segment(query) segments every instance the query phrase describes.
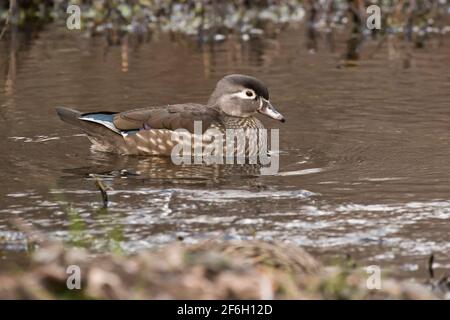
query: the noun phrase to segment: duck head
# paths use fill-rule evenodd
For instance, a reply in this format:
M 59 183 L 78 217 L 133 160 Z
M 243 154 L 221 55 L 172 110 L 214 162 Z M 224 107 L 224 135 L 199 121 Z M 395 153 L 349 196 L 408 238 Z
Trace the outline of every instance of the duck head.
M 267 87 L 259 80 L 253 77 L 239 74 L 232 74 L 224 77 L 218 82 L 215 89 L 209 99 L 208 105 L 229 116 L 246 118 L 255 115 L 257 112 L 265 115 L 273 119 L 285 122 L 283 115 L 279 113 L 269 101 L 269 93 Z

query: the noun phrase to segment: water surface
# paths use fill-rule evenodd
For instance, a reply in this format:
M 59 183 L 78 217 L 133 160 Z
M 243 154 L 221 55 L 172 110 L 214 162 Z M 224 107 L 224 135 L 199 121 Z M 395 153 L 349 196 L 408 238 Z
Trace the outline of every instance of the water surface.
M 449 37 L 441 43 L 431 40 L 423 50 L 414 50 L 407 64 L 384 47 L 374 53 L 375 43 L 366 43 L 358 66 L 337 68 L 345 43 L 337 41 L 333 53 L 322 38 L 315 55 L 306 49 L 303 30 L 291 29 L 275 39 L 244 42 L 236 40 L 201 46 L 194 41 L 161 36 L 141 45 L 129 41 L 127 46 L 106 47 L 102 38 L 90 39 L 51 26 L 32 39 L 0 44 L 0 65 L 4 79 L 0 94 L 0 255 L 5 263 L 15 262 L 26 250 L 25 237 L 11 224 L 13 218 L 20 217 L 48 235 L 78 245 L 85 245 L 99 252 L 118 249 L 129 252 L 183 238 L 187 243 L 213 237 L 228 239 L 274 239 L 292 242 L 305 247 L 325 260 L 336 255 L 349 254 L 364 265 L 376 264 L 407 277 L 426 278 L 426 260 L 434 252 L 440 269 L 450 268 L 450 240 L 448 223 L 450 216 L 450 53 Z M 121 111 L 131 108 L 186 102 L 206 102 L 217 80 L 224 75 L 237 72 L 254 75 L 268 84 L 272 101 L 287 119 L 285 125 L 262 118 L 268 128 L 280 128 L 280 174 L 271 176 L 255 176 L 248 168 L 215 166 L 205 167 L 177 167 L 165 158 L 122 157 L 90 152 L 88 140 L 76 129 L 60 121 L 54 111 L 54 106 L 69 106 L 84 111 L 108 110 Z M 109 210 L 101 210 L 101 198 L 91 174 L 96 174 L 111 188 Z

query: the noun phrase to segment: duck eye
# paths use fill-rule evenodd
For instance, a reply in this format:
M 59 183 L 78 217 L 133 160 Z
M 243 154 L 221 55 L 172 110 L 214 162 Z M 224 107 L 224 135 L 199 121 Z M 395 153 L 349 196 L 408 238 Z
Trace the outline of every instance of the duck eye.
M 248 91 L 247 89 L 246 94 L 248 97 L 252 97 L 253 96 L 253 92 L 249 90 Z

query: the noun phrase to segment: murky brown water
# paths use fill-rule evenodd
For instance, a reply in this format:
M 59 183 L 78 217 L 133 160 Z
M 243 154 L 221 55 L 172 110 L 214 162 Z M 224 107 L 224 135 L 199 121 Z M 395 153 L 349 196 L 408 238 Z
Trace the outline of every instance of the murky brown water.
M 381 49 L 371 58 L 366 54 L 373 51 L 374 44 L 365 44 L 363 58 L 355 68 L 336 68 L 344 42 L 338 42 L 334 54 L 321 42 L 317 54 L 310 54 L 305 46 L 304 31 L 292 30 L 284 33 L 276 40 L 253 41 L 249 43 L 230 41 L 200 48 L 191 40 L 172 41 L 163 37 L 139 46 L 130 43 L 129 47 L 105 47 L 102 39 L 89 40 L 63 30 L 49 28 L 31 41 L 19 41 L 16 55 L 10 56 L 10 44 L 1 42 L 0 62 L 3 78 L 0 93 L 0 239 L 0 252 L 3 262 L 12 262 L 25 251 L 23 235 L 14 231 L 10 218 L 20 217 L 51 236 L 71 242 L 85 244 L 99 251 L 121 248 L 127 252 L 168 242 L 180 237 L 189 242 L 211 237 L 231 239 L 259 238 L 292 241 L 325 258 L 338 254 L 350 254 L 363 264 L 374 264 L 393 269 L 405 276 L 426 277 L 426 261 L 429 254 L 435 251 L 439 269 L 450 269 L 450 238 L 449 234 L 450 200 L 450 38 L 445 38 L 442 47 L 432 40 L 425 49 L 414 51 L 410 67 L 405 69 L 402 61 L 388 56 L 387 49 Z M 186 102 L 205 102 L 216 81 L 224 75 L 235 72 L 251 74 L 264 80 L 269 86 L 272 101 L 287 118 L 285 125 L 263 119 L 268 127 L 280 127 L 280 175 L 253 177 L 241 168 L 217 167 L 180 168 L 163 159 L 127 157 L 91 153 L 87 139 L 76 130 L 60 121 L 54 113 L 54 106 L 71 106 L 83 111 L 107 110 L 118 111 L 150 105 Z M 98 210 L 102 200 L 91 177 L 95 172 L 112 188 L 108 212 Z

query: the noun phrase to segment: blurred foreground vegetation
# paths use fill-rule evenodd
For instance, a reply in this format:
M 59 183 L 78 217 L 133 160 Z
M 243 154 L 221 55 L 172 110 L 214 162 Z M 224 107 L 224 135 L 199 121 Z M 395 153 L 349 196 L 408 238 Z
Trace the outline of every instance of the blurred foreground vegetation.
M 29 265 L 24 270 L 4 271 L 0 273 L 0 299 L 433 299 L 448 298 L 449 282 L 447 277 L 424 284 L 407 281 L 397 281 L 383 274 L 380 289 L 368 289 L 367 280 L 370 275 L 350 260 L 331 267 L 325 267 L 301 248 L 283 243 L 254 241 L 224 242 L 207 241 L 194 245 L 186 245 L 179 243 L 164 246 L 156 250 L 144 250 L 132 256 L 108 255 L 93 257 L 82 249 L 66 249 L 61 243 L 49 242 L 40 243 L 39 248 L 31 255 Z M 69 290 L 67 286 L 68 266 L 76 266 L 80 268 L 80 289 Z

